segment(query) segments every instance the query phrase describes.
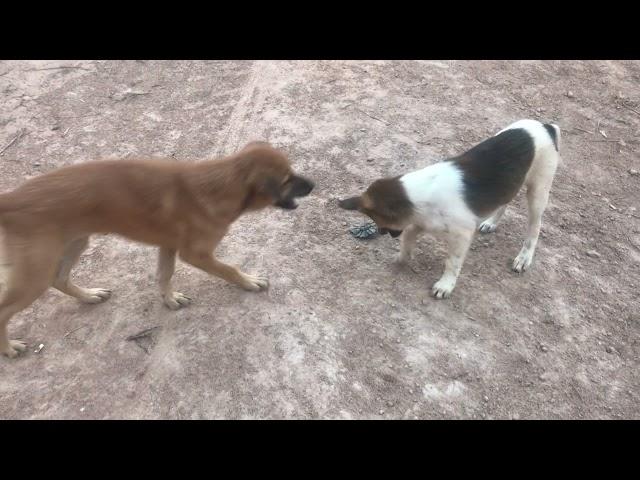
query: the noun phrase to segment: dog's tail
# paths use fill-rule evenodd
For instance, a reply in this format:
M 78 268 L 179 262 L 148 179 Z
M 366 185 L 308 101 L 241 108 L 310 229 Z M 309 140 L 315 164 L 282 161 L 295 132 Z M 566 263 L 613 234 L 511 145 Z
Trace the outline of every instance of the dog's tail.
M 546 129 L 554 144 L 555 150 L 559 153 L 561 134 L 559 125 L 548 123 L 550 124 L 543 124 L 544 128 Z
M 542 124 L 546 130 L 551 138 L 557 154 L 557 161 L 559 165 L 563 165 L 562 157 L 560 154 L 560 148 L 561 134 L 560 127 L 554 123 Z

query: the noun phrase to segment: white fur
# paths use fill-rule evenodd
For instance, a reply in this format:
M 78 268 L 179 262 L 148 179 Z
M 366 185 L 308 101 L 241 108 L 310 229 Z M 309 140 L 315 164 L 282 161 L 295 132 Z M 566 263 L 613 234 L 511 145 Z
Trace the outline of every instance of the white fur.
M 423 232 L 443 236 L 448 244 L 449 254 L 442 277 L 434 284 L 433 293 L 436 298 L 446 298 L 451 294 L 476 229 L 487 234 L 494 231 L 507 205 L 498 208 L 489 218 L 481 218 L 474 214 L 466 204 L 464 198 L 463 173 L 451 162 L 443 162 L 406 174 L 400 178 L 409 199 L 414 205 L 415 213 L 408 225 L 400 226 L 404 228 L 401 240 L 401 248 L 397 260 L 402 263 L 409 259 L 418 235 Z M 525 178 L 529 208 L 529 225 L 528 234 L 521 251 L 513 262 L 513 269 L 518 272 L 524 271 L 531 265 L 539 234 L 542 213 L 545 207 L 559 158 L 553 142 L 543 124 L 534 120 L 521 120 L 510 125 L 498 133 L 511 129 L 521 128 L 527 131 L 533 140 L 535 149 L 534 158 Z M 559 145 L 560 139 L 560 129 L 554 124 Z
M 452 224 L 460 224 L 471 228 L 475 226 L 476 218 L 472 211 L 467 207 L 463 197 L 463 190 L 462 173 L 457 167 L 448 162 L 443 162 L 432 165 L 420 170 L 409 173 L 400 178 L 409 199 L 412 203 L 416 211 L 414 222 L 417 225 L 430 232 L 443 232 L 448 230 Z

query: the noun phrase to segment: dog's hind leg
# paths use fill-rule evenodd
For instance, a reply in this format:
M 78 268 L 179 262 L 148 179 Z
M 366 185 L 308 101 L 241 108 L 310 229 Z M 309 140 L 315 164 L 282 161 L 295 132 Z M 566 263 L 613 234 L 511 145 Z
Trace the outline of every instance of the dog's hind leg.
M 542 216 L 547 204 L 556 169 L 559 161 L 559 155 L 556 151 L 548 152 L 548 151 L 537 158 L 535 168 L 528 177 L 526 181 L 528 206 L 528 232 L 522 248 L 518 255 L 513 262 L 512 269 L 519 273 L 528 269 L 532 263 L 540 232 Z
M 447 233 L 448 257 L 445 263 L 445 270 L 441 278 L 433 285 L 432 292 L 434 296 L 438 299 L 448 298 L 453 290 L 468 250 L 471 244 L 475 230 L 472 228 L 456 228 Z
M 172 310 L 177 310 L 187 305 L 191 302 L 190 298 L 181 293 L 173 291 L 171 287 L 171 279 L 175 270 L 176 250 L 167 248 L 161 247 L 159 251 L 158 269 L 157 271 L 159 287 L 165 305 Z
M 493 215 L 481 223 L 478 229 L 479 232 L 484 233 L 493 233 L 497 228 L 497 226 L 506 209 L 506 204 L 495 211 Z
M 24 309 L 36 300 L 50 285 L 55 272 L 56 261 L 61 251 L 50 245 L 41 245 L 37 247 L 25 249 L 24 246 L 29 240 L 15 243 L 21 246 L 13 250 L 9 249 L 7 260 L 11 262 L 7 267 L 7 276 L 0 302 L 0 354 L 13 358 L 26 349 L 26 343 L 18 340 L 9 340 L 7 332 L 7 325 L 12 316 Z
M 540 183 L 535 183 L 529 186 L 527 190 L 528 208 L 528 233 L 521 250 L 513 262 L 513 270 L 519 273 L 528 269 L 531 265 L 537 244 L 538 239 L 541 226 L 541 219 L 548 200 L 551 185 L 551 181 Z
M 100 288 L 81 288 L 72 283 L 70 276 L 71 269 L 74 267 L 83 251 L 87 248 L 89 239 L 88 237 L 81 237 L 70 242 L 65 246 L 63 256 L 59 263 L 53 284 L 53 287 L 62 292 L 74 297 L 83 302 L 88 303 L 99 303 L 108 299 L 111 295 L 111 290 Z

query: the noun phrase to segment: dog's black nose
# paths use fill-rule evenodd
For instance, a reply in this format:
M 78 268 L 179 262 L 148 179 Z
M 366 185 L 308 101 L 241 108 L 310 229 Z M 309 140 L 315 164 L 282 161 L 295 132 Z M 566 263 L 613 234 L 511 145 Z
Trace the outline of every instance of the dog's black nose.
M 398 237 L 402 232 L 402 230 L 395 230 L 384 228 L 379 228 L 378 230 L 381 235 L 384 235 L 388 233 L 388 234 L 394 238 Z
M 294 183 L 294 192 L 296 196 L 305 196 L 309 194 L 314 188 L 314 183 L 310 180 L 303 177 L 296 177 Z
M 315 186 L 313 182 L 309 180 L 306 180 L 307 186 L 307 194 L 311 193 Z

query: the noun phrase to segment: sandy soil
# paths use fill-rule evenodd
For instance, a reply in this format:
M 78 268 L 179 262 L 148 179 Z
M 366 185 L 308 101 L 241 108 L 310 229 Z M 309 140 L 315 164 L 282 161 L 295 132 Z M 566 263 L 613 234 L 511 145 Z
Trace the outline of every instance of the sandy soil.
M 218 255 L 250 272 L 268 275 L 272 286 L 266 293 L 248 293 L 180 263 L 174 281 L 176 288 L 195 299 L 189 308 L 173 313 L 162 305 L 155 284 L 156 249 L 109 236 L 96 236 L 74 273 L 79 285 L 114 289 L 112 300 L 89 307 L 52 289 L 9 323 L 10 336 L 28 341 L 29 352 L 14 361 L 0 357 L 0 418 L 143 418 L 162 419 L 217 418 L 640 418 L 639 356 L 640 215 L 639 206 L 640 62 L 469 62 L 463 61 L 155 62 L 38 62 L 4 61 L 0 63 L 0 149 L 24 132 L 0 157 L 0 191 L 10 190 L 26 179 L 65 165 L 111 156 L 170 155 L 181 161 L 229 154 L 251 139 L 265 139 L 289 151 L 296 168 L 317 181 L 317 188 L 294 213 L 274 210 L 241 218 L 219 248 Z M 337 209 L 335 198 L 357 192 L 377 177 L 403 173 L 462 151 L 521 117 L 557 122 L 563 129 L 563 163 L 556 177 L 533 269 L 520 277 L 508 269 L 524 238 L 527 211 L 520 194 L 493 236 L 477 236 L 451 300 L 435 301 L 428 291 L 443 269 L 443 244 L 423 238 L 408 269 L 391 266 L 399 241 L 388 237 L 358 242 L 346 232 L 361 216 Z M 125 338 L 153 326 L 152 334 L 135 342 Z

